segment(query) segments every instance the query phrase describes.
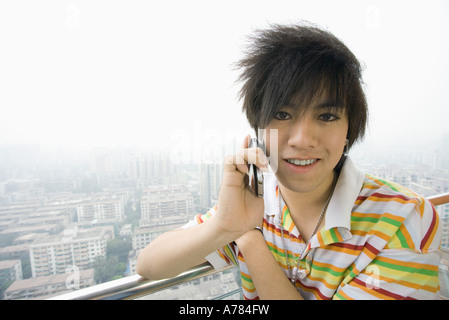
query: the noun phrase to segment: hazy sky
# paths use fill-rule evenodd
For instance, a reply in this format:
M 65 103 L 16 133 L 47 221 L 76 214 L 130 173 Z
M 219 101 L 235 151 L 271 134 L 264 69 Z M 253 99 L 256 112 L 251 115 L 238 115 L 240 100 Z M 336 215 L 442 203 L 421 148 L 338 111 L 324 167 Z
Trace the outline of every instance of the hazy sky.
M 30 142 L 68 147 L 129 146 L 159 147 L 170 145 L 182 145 L 192 149 L 242 136 L 249 130 L 237 99 L 238 86 L 234 82 L 237 76 L 232 65 L 241 55 L 247 35 L 253 30 L 271 23 L 281 23 L 307 20 L 328 29 L 345 42 L 366 67 L 364 74 L 371 116 L 368 138 L 379 142 L 408 143 L 441 136 L 449 131 L 449 36 L 449 0 L 404 1 L 285 1 L 236 0 L 216 1 L 59 1 L 1 1 L 0 9 L 0 143 Z

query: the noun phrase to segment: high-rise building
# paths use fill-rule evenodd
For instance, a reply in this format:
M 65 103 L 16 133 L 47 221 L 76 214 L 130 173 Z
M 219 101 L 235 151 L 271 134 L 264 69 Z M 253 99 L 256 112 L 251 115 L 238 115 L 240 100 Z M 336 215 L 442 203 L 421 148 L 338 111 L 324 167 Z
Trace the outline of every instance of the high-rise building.
M 90 163 L 92 173 L 101 174 L 112 174 L 116 173 L 125 172 L 127 167 L 128 155 L 128 150 L 125 148 L 97 148 L 92 152 L 91 161 L 91 165 Z
M 168 153 L 163 153 L 155 152 L 153 153 L 137 153 L 130 156 L 129 167 L 129 173 L 131 178 L 136 179 L 148 179 L 160 176 L 166 176 L 176 174 L 176 167 L 172 161 Z
M 134 179 L 148 179 L 150 175 L 148 164 L 148 155 L 143 153 L 138 153 L 140 154 L 135 154 L 130 156 L 130 177 Z
M 190 217 L 194 214 L 194 210 L 193 197 L 186 187 L 176 186 L 169 187 L 157 186 L 159 187 L 148 188 L 143 191 L 141 202 L 141 217 L 140 226 L 150 226 L 173 225 L 187 222 Z
M 208 209 L 212 207 L 215 203 L 218 198 L 219 191 L 221 183 L 222 173 L 222 166 L 216 163 L 206 164 L 204 163 L 200 165 L 200 206 L 204 209 Z
M 449 248 L 449 204 L 443 204 L 445 205 L 441 205 L 436 208 L 439 215 L 441 225 L 442 229 L 442 241 L 441 246 L 444 248 Z
M 449 133 L 445 133 L 442 138 L 441 153 L 441 169 L 448 170 L 449 170 Z

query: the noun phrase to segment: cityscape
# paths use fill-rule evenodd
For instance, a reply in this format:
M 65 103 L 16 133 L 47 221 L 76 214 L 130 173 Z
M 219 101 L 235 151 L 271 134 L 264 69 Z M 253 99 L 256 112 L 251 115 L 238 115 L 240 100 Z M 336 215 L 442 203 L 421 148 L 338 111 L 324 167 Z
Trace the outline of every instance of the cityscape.
M 58 149 L 46 150 L 35 144 L 10 145 L 0 145 L 0 299 L 44 299 L 74 290 L 136 274 L 136 262 L 139 252 L 160 234 L 182 226 L 199 213 L 204 213 L 215 204 L 221 182 L 222 168 L 220 161 L 181 161 L 168 152 L 126 147 L 100 148 L 82 152 Z M 397 182 L 425 196 L 449 192 L 449 134 L 445 134 L 433 144 L 393 147 L 363 144 L 354 148 L 350 154 L 359 169 L 379 177 Z M 177 291 L 178 296 L 174 297 L 162 292 L 154 295 L 154 299 L 210 299 L 239 287 L 239 275 L 236 269 L 210 277 Z M 449 205 L 437 206 L 443 230 L 442 248 L 449 248 Z

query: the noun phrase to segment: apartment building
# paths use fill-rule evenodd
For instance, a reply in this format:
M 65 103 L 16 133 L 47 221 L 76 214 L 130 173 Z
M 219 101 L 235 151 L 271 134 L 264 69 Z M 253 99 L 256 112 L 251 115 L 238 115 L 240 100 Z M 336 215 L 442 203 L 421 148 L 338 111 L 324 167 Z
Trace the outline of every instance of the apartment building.
M 140 226 L 152 226 L 173 225 L 187 222 L 190 217 L 194 214 L 194 208 L 193 197 L 186 187 L 160 187 L 145 189 L 142 195 L 141 202 L 141 217 Z
M 100 196 L 87 199 L 77 205 L 77 213 L 79 222 L 88 221 L 93 221 L 95 220 L 100 221 L 109 220 L 118 221 L 122 221 L 124 217 L 124 198 L 121 196 L 112 195 L 108 196 Z
M 191 193 L 185 186 L 174 186 L 168 187 L 158 186 L 144 189 L 141 199 L 141 216 L 140 225 L 134 228 L 132 235 L 132 245 L 133 251 L 131 251 L 128 260 L 128 267 L 127 274 L 135 274 L 135 269 L 138 253 L 152 241 L 161 234 L 180 227 L 188 222 L 194 215 L 194 201 Z
M 21 260 L 0 260 L 0 283 L 6 283 L 12 281 L 22 280 L 23 278 L 22 267 Z
M 4 294 L 4 299 L 7 300 L 30 299 L 37 298 L 41 299 L 65 292 L 73 289 L 89 287 L 95 284 L 94 279 L 94 269 L 89 269 L 85 270 L 79 270 L 79 272 L 44 276 L 16 281 L 7 288 Z
M 52 235 L 38 239 L 29 247 L 31 268 L 33 277 L 45 276 L 55 274 L 65 273 L 68 267 L 75 266 L 80 269 L 86 269 L 91 267 L 96 257 L 106 257 L 106 242 L 114 237 L 113 227 L 96 227 L 88 229 L 78 229 L 78 227 L 72 227 L 57 235 Z
M 144 226 L 136 227 L 132 234 L 132 246 L 133 250 L 137 250 L 138 251 L 144 249 L 149 243 L 155 239 L 160 235 L 166 232 L 182 227 L 186 223 L 182 223 L 178 224 L 166 225 L 154 227 Z

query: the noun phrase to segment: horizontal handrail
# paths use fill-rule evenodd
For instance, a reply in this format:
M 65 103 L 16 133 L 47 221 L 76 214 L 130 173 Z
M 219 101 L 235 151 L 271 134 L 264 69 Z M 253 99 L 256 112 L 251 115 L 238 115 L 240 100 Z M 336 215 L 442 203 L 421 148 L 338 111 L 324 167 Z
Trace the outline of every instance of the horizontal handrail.
M 436 206 L 449 203 L 449 193 L 445 193 L 443 194 L 442 194 L 431 196 L 428 197 L 429 201 L 435 206 Z
M 138 275 L 134 275 L 81 289 L 49 298 L 49 300 L 120 300 L 135 299 L 179 284 L 185 282 L 190 281 L 232 268 L 235 266 L 228 266 L 220 270 L 216 270 L 208 263 L 204 263 L 193 268 L 172 278 L 157 280 L 152 280 L 146 279 Z

